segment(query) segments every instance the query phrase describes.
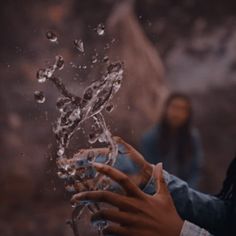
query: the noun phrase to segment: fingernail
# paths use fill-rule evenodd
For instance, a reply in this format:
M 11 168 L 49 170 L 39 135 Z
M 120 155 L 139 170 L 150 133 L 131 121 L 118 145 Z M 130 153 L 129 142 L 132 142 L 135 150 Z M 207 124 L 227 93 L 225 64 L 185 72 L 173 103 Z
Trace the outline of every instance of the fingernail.
M 161 162 L 157 164 L 154 169 L 154 174 L 158 179 L 162 173 L 163 167 L 163 163 Z
M 93 162 L 92 165 L 96 168 L 101 168 L 105 165 L 97 162 Z
M 78 193 L 72 197 L 71 200 L 72 203 L 76 202 L 78 198 L 79 199 L 82 195 L 82 193 Z
M 163 163 L 161 161 L 160 166 L 160 170 L 163 170 Z

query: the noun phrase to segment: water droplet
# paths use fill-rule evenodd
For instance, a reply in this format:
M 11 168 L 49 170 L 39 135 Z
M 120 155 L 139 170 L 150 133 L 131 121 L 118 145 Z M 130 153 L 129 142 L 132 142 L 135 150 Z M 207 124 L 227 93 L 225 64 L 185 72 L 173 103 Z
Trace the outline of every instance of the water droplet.
M 46 37 L 49 41 L 54 42 L 54 43 L 58 41 L 58 38 L 56 34 L 52 31 L 47 31 L 46 33 Z
M 64 67 L 64 60 L 62 56 L 61 55 L 57 55 L 56 57 L 56 61 L 55 66 L 56 64 L 57 69 L 62 70 Z
M 89 136 L 89 140 L 88 140 L 90 144 L 92 144 L 96 142 L 97 140 L 97 134 L 95 133 L 90 133 Z
M 74 45 L 77 50 L 83 53 L 84 51 L 84 45 L 82 40 L 76 40 L 78 39 L 74 40 Z
M 92 63 L 94 64 L 98 62 L 98 58 L 96 57 L 99 55 L 95 54 L 97 55 L 92 56 Z
M 103 36 L 105 32 L 105 28 L 104 24 L 100 23 L 97 27 L 96 29 L 97 33 L 99 36 Z
M 78 204 L 79 203 L 74 202 L 72 204 L 71 202 L 71 207 L 74 208 L 76 208 Z
M 76 172 L 76 171 L 75 167 L 70 166 L 67 171 L 70 176 L 74 176 Z
M 58 149 L 57 154 L 59 156 L 63 156 L 63 155 L 65 151 L 66 150 L 62 147 Z
M 114 108 L 114 105 L 112 104 L 108 104 L 105 108 L 107 112 L 112 112 Z
M 81 115 L 81 111 L 80 108 L 76 108 L 78 109 L 74 109 L 70 115 L 69 118 L 69 120 L 73 122 L 79 119 L 80 119 Z
M 70 63 L 71 67 L 73 68 L 77 68 L 78 67 L 75 63 L 71 62 Z
M 65 187 L 65 189 L 69 192 L 75 192 L 75 190 L 74 186 L 70 184 L 66 184 Z
M 100 134 L 98 137 L 98 141 L 101 143 L 106 142 L 106 135 L 105 137 L 104 133 Z
M 108 73 L 119 72 L 120 71 L 122 67 L 121 63 L 112 63 L 110 64 L 109 64 L 108 68 L 107 66 Z
M 110 46 L 108 42 L 106 45 L 105 43 L 104 49 L 106 50 L 110 48 Z
M 34 93 L 34 97 L 37 103 L 44 103 L 46 99 L 43 92 L 41 91 L 35 91 Z
M 87 160 L 90 162 L 94 161 L 95 155 L 93 151 L 89 151 L 87 155 Z
M 108 56 L 104 56 L 103 61 L 105 63 L 109 63 L 109 57 Z
M 85 92 L 83 96 L 83 99 L 86 100 L 90 100 L 91 99 L 93 95 L 93 91 L 92 88 L 87 88 L 89 89 L 85 90 Z
M 102 219 L 103 220 L 99 219 L 101 220 L 93 220 L 92 223 L 94 226 L 98 228 L 99 234 L 99 235 L 103 235 L 103 233 L 102 232 L 107 225 L 108 224 L 107 221 Z
M 56 105 L 58 109 L 62 112 L 65 105 L 70 103 L 70 99 L 68 98 L 59 98 L 57 101 Z
M 65 173 L 61 171 L 58 171 L 57 174 L 59 178 L 63 179 L 67 179 L 68 177 L 69 176 Z
M 47 78 L 45 74 L 45 70 L 43 69 L 39 69 L 37 72 L 36 77 L 39 83 L 44 83 L 45 82 Z

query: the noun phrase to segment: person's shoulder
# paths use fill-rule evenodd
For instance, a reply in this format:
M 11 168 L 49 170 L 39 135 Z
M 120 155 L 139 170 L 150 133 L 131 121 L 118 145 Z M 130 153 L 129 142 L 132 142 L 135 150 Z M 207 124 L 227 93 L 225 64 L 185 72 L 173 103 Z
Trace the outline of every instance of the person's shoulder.
M 191 136 L 193 140 L 200 141 L 201 139 L 200 133 L 198 129 L 195 127 L 194 126 L 191 130 Z
M 157 135 L 159 131 L 159 126 L 158 124 L 154 126 L 150 129 L 143 135 L 142 140 L 145 141 L 152 139 L 157 136 Z

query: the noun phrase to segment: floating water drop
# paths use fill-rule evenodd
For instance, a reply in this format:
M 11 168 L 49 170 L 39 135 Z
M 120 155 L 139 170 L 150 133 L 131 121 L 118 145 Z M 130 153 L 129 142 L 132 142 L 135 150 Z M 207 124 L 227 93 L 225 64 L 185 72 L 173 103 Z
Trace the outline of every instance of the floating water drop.
M 64 60 L 62 56 L 61 55 L 57 55 L 56 58 L 56 60 L 55 65 L 58 70 L 62 70 L 64 67 Z
M 89 151 L 89 153 L 87 155 L 87 160 L 90 162 L 94 161 L 95 155 L 93 151 Z
M 99 36 L 103 36 L 105 32 L 105 27 L 101 22 L 97 27 L 96 29 L 97 33 Z
M 37 72 L 36 77 L 39 83 L 44 83 L 46 81 L 47 77 L 45 73 L 45 69 L 39 69 Z
M 107 68 L 108 73 L 119 72 L 120 71 L 122 67 L 121 63 L 113 63 L 109 64 L 109 66 Z
M 62 147 L 58 149 L 57 154 L 59 156 L 63 156 L 63 155 L 65 151 L 66 150 Z
M 41 82 L 41 83 L 46 82 L 43 80 L 45 80 L 52 77 L 53 74 L 55 70 L 55 66 L 49 66 L 48 68 L 42 69 L 41 69 L 38 71 L 36 77 L 37 75 L 38 82 L 42 81 Z
M 110 48 L 110 44 L 108 42 L 106 45 L 105 43 L 104 49 L 106 50 Z
M 75 192 L 75 190 L 74 185 L 68 184 L 67 185 L 66 183 L 65 188 L 68 192 Z
M 84 100 L 90 100 L 92 98 L 93 94 L 93 89 L 89 87 L 87 90 L 85 90 L 83 97 Z
M 97 142 L 97 134 L 95 133 L 91 133 L 90 132 L 88 142 L 91 144 L 95 144 L 93 143 Z
M 69 167 L 71 168 L 67 168 L 69 169 L 67 170 L 70 177 L 75 175 L 76 171 L 75 167 Z
M 78 39 L 74 40 L 74 45 L 76 49 L 82 53 L 84 52 L 84 44 L 82 40 L 76 40 Z
M 80 108 L 76 108 L 78 109 L 73 110 L 69 117 L 70 121 L 72 121 L 72 122 L 78 119 L 80 119 L 81 112 Z
M 108 56 L 104 56 L 103 59 L 104 64 L 105 63 L 109 63 L 109 57 Z
M 56 43 L 54 42 L 58 42 L 58 38 L 56 34 L 52 31 L 47 31 L 46 34 L 46 38 L 50 41 Z
M 56 105 L 58 109 L 58 110 L 62 112 L 65 105 L 70 103 L 70 99 L 68 98 L 66 98 L 62 97 L 64 98 L 59 98 L 57 101 Z
M 44 103 L 46 99 L 43 92 L 41 91 L 35 91 L 34 93 L 34 97 L 37 103 Z
M 107 112 L 112 112 L 114 108 L 114 105 L 112 104 L 108 104 L 105 108 Z
M 67 174 L 62 172 L 63 171 L 58 171 L 57 174 L 60 179 L 67 179 L 68 177 L 68 175 Z
M 92 63 L 94 64 L 98 62 L 98 58 L 96 57 L 99 55 L 95 54 L 97 55 L 92 56 Z

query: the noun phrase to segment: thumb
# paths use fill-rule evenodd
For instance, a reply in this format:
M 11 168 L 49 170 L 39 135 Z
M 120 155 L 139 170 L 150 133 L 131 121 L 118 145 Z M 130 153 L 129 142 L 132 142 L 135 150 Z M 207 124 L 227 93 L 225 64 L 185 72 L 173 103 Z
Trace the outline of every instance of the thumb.
M 164 178 L 163 173 L 163 165 L 162 163 L 158 163 L 154 168 L 154 177 L 156 180 L 156 187 L 157 191 L 155 195 L 161 194 L 168 195 L 169 195 L 169 191 Z

